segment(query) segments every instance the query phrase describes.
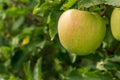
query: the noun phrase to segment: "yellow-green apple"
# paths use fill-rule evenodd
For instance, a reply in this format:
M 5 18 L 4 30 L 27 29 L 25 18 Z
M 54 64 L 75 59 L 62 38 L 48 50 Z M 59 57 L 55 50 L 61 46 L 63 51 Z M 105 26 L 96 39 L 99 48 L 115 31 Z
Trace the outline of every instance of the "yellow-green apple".
M 94 52 L 101 44 L 104 38 L 106 31 L 106 26 L 102 18 L 98 14 L 91 12 L 86 11 L 82 11 L 75 9 L 70 9 L 66 11 L 60 16 L 58 23 L 58 34 L 60 41 L 64 48 L 66 48 L 69 52 L 78 54 L 79 55 L 86 55 Z
M 116 39 L 120 41 L 120 8 L 115 8 L 112 13 L 111 18 L 111 30 L 114 37 Z

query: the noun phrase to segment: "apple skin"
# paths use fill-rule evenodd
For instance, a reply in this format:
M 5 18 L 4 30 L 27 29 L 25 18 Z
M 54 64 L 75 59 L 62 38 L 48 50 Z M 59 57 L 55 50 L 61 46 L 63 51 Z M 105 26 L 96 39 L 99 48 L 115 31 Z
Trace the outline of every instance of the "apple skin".
M 69 52 L 74 53 L 78 55 L 87 55 L 91 53 L 95 52 L 95 51 L 101 44 L 104 38 L 106 31 L 106 26 L 103 20 L 99 15 L 95 13 L 91 13 L 87 11 L 82 11 L 75 9 L 70 9 L 66 11 L 60 16 L 58 23 L 58 34 L 60 41 L 64 48 L 66 48 Z
M 113 35 L 115 39 L 120 41 L 120 8 L 115 8 L 112 13 L 111 18 L 111 30 Z

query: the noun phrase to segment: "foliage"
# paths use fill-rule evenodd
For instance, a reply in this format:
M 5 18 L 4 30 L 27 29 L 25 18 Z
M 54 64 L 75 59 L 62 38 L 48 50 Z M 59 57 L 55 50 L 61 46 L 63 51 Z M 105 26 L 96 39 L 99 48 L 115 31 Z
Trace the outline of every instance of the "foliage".
M 120 49 L 120 45 L 119 41 L 115 40 L 112 35 L 111 33 L 110 26 L 110 19 L 111 13 L 114 7 L 120 7 L 120 0 L 0 0 L 0 80 L 108 80 L 120 80 Z M 66 10 L 72 8 L 77 8 L 75 9 L 85 10 L 98 13 L 99 14 L 103 17 L 107 26 L 107 31 L 106 36 L 103 42 L 100 47 L 96 50 L 95 54 L 90 55 L 86 56 L 80 56 L 73 54 L 71 54 L 63 48 L 59 42 L 58 36 L 57 33 L 57 23 L 60 15 Z

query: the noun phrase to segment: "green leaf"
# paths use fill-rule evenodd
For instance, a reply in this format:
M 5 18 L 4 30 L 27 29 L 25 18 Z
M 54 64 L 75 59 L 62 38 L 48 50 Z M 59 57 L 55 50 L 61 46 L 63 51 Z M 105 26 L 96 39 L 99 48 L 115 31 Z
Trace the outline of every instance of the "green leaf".
M 35 14 L 37 14 L 39 12 L 40 8 L 39 9 L 40 3 L 39 1 L 36 6 L 34 8 L 32 13 Z
M 6 17 L 6 13 L 4 11 L 0 11 L 0 19 L 4 20 Z M 0 8 L 0 10 L 1 10 L 1 9 Z
M 94 69 L 90 70 L 92 69 L 88 67 L 83 67 L 85 68 L 81 68 L 75 69 L 69 73 L 68 77 L 67 75 L 67 80 L 113 80 L 111 76 L 108 72 L 102 72 Z
M 22 34 L 31 34 L 35 28 L 33 27 L 27 27 L 29 28 L 24 28 L 22 32 Z
M 31 71 L 30 62 L 29 60 L 28 62 L 24 64 L 24 71 L 26 79 L 27 80 L 33 80 Z
M 42 66 L 41 68 L 42 64 L 42 58 L 39 58 L 37 61 L 37 62 L 34 68 L 34 80 L 43 80 L 42 77 L 42 71 L 41 70 Z
M 18 78 L 13 75 L 10 75 L 9 80 L 22 80 Z M 4 80 L 6 80 L 5 78 Z
M 22 25 L 24 21 L 24 17 L 20 17 L 13 25 L 12 30 L 16 30 L 20 28 L 18 27 L 22 27 L 20 26 Z
M 26 8 L 14 7 L 10 7 L 12 8 L 7 9 L 6 14 L 6 16 L 15 16 L 13 17 L 18 16 L 25 16 L 28 11 L 28 9 Z
M 4 28 L 4 25 L 2 21 L 0 21 L 0 30 L 1 32 Z
M 0 54 L 1 54 L 0 58 L 5 59 L 9 59 L 12 54 L 12 52 L 11 48 L 6 46 L 2 46 L 1 48 L 0 46 Z
M 78 4 L 78 8 L 80 9 L 81 8 L 88 8 L 92 6 L 98 5 L 103 3 L 103 0 L 80 0 Z
M 73 71 L 69 74 L 68 79 L 65 80 L 83 80 L 82 75 L 81 77 L 81 73 L 80 75 L 79 72 L 75 70 L 76 71 Z
M 111 58 L 109 58 L 109 61 L 113 62 L 117 62 L 120 63 L 120 56 L 115 56 Z
M 62 12 L 59 13 L 55 12 L 57 13 L 52 13 L 48 16 L 48 20 L 49 30 L 49 34 L 51 38 L 52 41 L 57 33 L 57 24 L 59 17 L 61 13 Z
M 106 72 L 103 72 L 103 73 L 97 70 L 92 70 L 89 68 L 85 67 L 85 68 L 78 69 L 79 73 L 79 75 L 80 73 L 83 79 L 81 80 L 108 80 L 106 79 L 111 80 L 112 80 L 111 76 Z
M 8 71 L 7 68 L 9 66 L 2 65 L 5 63 L 1 63 L 0 66 L 0 74 L 6 73 Z M 1 75 L 0 77 L 1 79 Z
M 13 48 L 18 46 L 20 40 L 19 36 L 14 36 L 16 37 L 13 37 L 10 43 Z
M 120 79 L 120 75 L 119 77 L 120 74 L 120 71 L 117 71 L 115 75 Z
M 109 57 L 104 60 L 105 66 L 106 69 L 109 70 L 116 71 L 120 70 L 120 64 L 119 66 L 120 60 L 120 56 L 112 56 L 114 57 Z
M 104 40 L 103 47 L 104 48 L 108 47 L 108 48 L 112 47 L 116 44 L 118 44 L 116 40 L 114 38 L 111 31 L 110 27 L 107 27 L 107 30 L 106 35 Z
M 114 53 L 116 56 L 120 56 L 120 45 L 118 46 L 117 47 Z
M 113 6 L 120 7 L 120 0 L 105 0 L 105 4 Z
M 20 0 L 20 2 L 29 3 L 31 1 L 29 0 Z
M 6 2 L 10 3 L 10 0 L 0 0 L 0 2 Z
M 47 12 L 47 15 L 50 11 L 51 10 L 54 8 L 55 8 L 59 5 L 61 1 L 59 0 L 49 1 L 51 0 L 45 0 L 45 2 L 41 4 L 40 3 L 40 2 L 35 6 L 33 10 L 33 14 L 35 14 L 39 13 L 39 15 L 44 16 Z
M 22 66 L 24 61 L 27 59 L 28 55 L 27 53 L 21 50 L 17 50 L 11 60 L 11 64 L 13 72 L 15 72 L 19 71 Z
M 39 12 L 40 8 L 38 8 L 39 4 L 39 2 L 34 8 L 32 13 L 35 14 L 37 14 Z
M 58 71 L 62 70 L 62 68 L 61 63 L 59 59 L 55 58 L 54 63 L 55 61 L 55 69 Z
M 61 8 L 62 10 L 66 10 L 73 6 L 78 0 L 68 0 L 68 2 L 64 4 L 63 5 Z
M 115 80 L 119 80 L 120 79 L 119 74 L 120 76 L 120 64 L 119 66 L 120 62 L 120 56 L 117 55 L 112 57 L 107 57 L 104 61 L 106 69 L 110 72 L 108 73 L 111 73 L 113 77 L 114 75 L 115 77 L 114 76 Z

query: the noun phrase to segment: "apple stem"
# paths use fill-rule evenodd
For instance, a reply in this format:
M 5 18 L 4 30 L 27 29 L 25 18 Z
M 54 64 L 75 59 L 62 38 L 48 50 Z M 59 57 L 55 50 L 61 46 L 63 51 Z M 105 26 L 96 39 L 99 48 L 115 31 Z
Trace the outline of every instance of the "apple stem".
M 107 13 L 110 8 L 110 6 L 108 5 L 106 5 L 106 8 L 102 11 L 100 15 L 103 16 Z

